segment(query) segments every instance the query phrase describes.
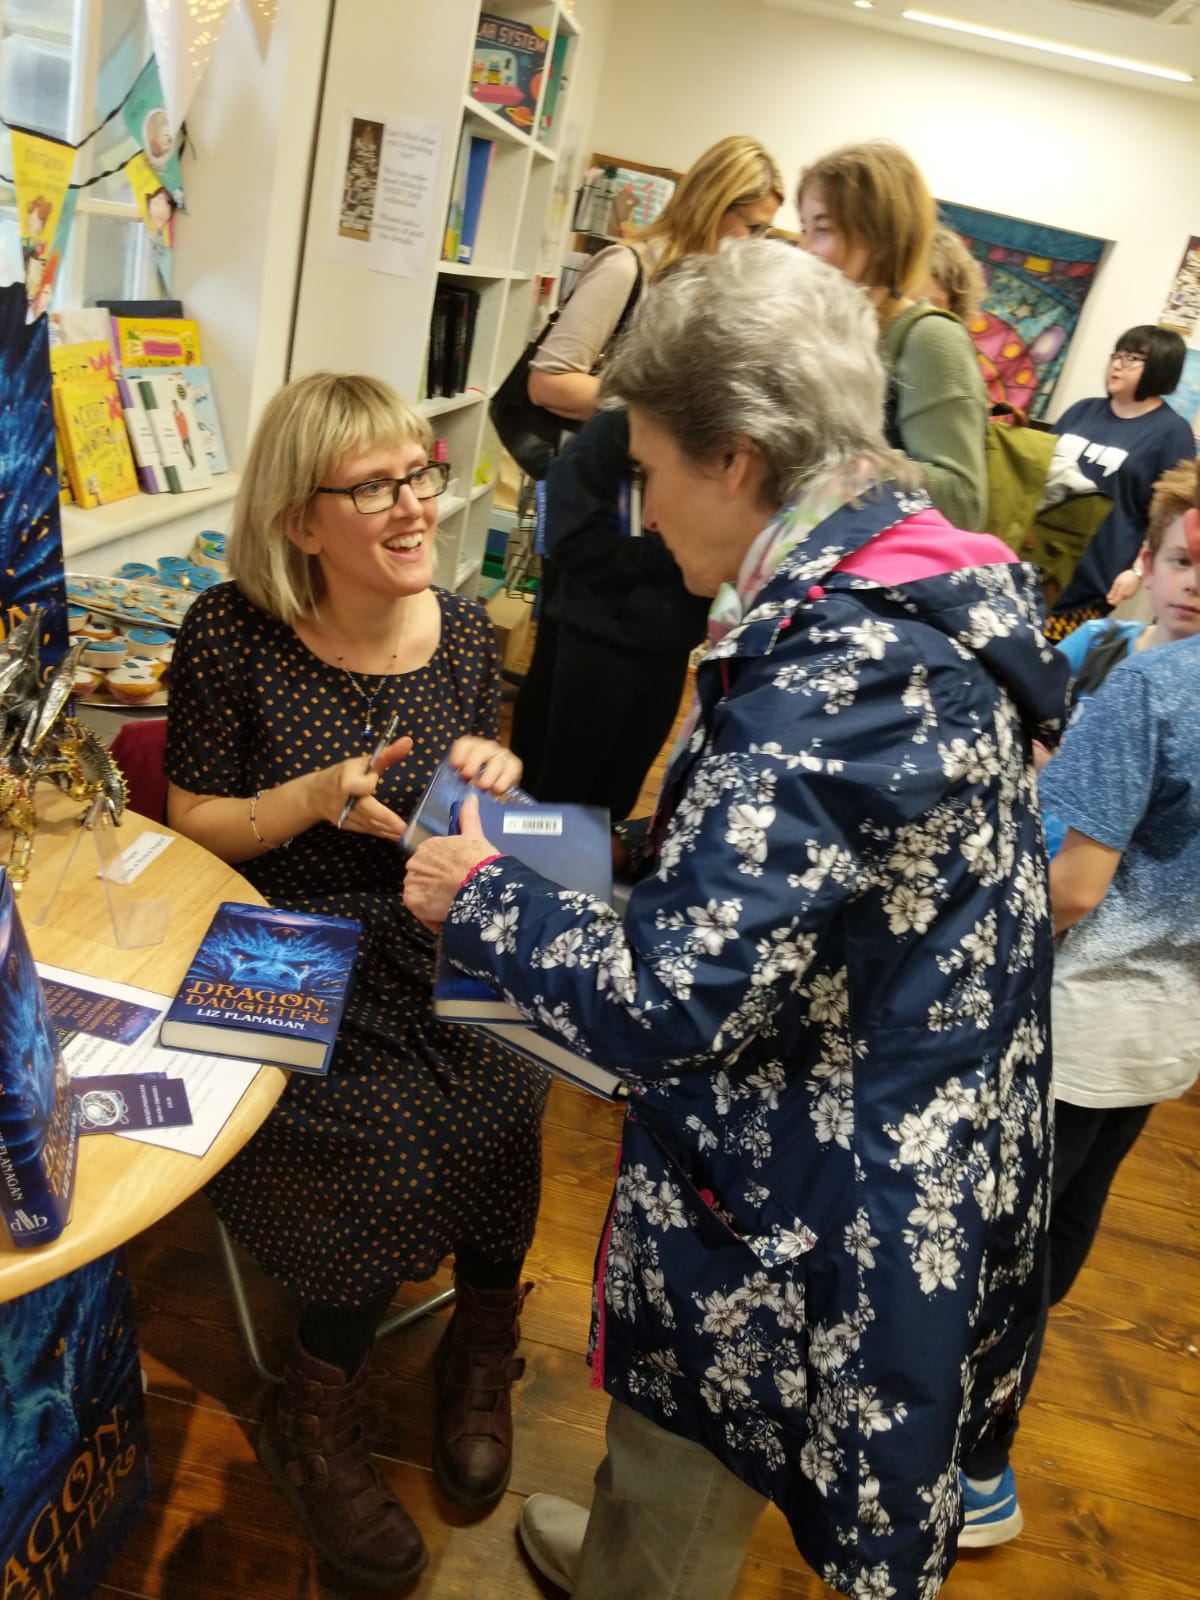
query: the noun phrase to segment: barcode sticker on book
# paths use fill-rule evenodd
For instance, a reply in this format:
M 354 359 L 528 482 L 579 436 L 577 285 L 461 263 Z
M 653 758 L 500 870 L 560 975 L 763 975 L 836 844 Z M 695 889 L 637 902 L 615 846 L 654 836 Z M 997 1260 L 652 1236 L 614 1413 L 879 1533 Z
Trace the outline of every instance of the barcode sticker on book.
M 515 809 L 504 814 L 502 827 L 505 834 L 539 835 L 561 836 L 563 832 L 563 817 L 561 813 L 552 813 L 540 812 L 532 816 L 521 809 Z

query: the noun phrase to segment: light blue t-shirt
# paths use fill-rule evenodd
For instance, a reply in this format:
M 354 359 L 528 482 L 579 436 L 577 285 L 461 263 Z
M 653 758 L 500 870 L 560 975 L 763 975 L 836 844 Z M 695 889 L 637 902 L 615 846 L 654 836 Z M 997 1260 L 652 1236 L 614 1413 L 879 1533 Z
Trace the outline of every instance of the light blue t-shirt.
M 1194 1023 L 1200 994 L 1200 635 L 1130 657 L 1111 672 L 1038 780 L 1044 806 L 1067 825 L 1123 855 L 1102 904 L 1065 933 L 1056 958 L 1053 1010 L 1055 1097 L 1088 1107 L 1145 1104 L 1184 1093 L 1200 1068 L 1200 1028 Z
M 1054 645 L 1069 662 L 1073 679 L 1077 678 L 1093 648 L 1115 633 L 1123 640 L 1126 655 L 1132 653 L 1136 639 L 1148 624 L 1143 622 L 1103 618 L 1086 621 Z M 1043 799 L 1043 818 L 1048 854 L 1053 859 L 1065 838 L 1066 824 L 1048 810 Z M 1082 707 L 1093 696 L 1086 692 L 1072 700 L 1071 722 L 1076 721 Z

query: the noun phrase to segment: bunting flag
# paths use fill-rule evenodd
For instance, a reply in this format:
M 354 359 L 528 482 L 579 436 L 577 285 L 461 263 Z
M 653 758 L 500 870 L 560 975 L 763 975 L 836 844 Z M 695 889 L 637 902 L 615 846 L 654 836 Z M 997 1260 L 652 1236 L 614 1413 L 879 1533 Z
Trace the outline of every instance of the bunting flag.
M 33 318 L 48 303 L 53 280 L 52 257 L 56 268 L 62 252 L 54 253 L 76 153 L 72 145 L 13 127 L 10 131 L 13 163 L 13 182 L 18 212 L 29 317 Z
M 172 290 L 172 274 L 175 204 L 170 192 L 145 154 L 140 151 L 128 160 L 125 169 L 141 214 L 149 233 L 156 266 L 168 295 Z
M 176 208 L 185 210 L 179 152 L 179 140 L 172 132 L 165 107 L 165 101 L 156 59 L 151 56 L 122 105 L 123 118 L 129 133 L 147 157 L 149 163 L 160 176 L 158 181 L 169 190 Z
M 278 0 L 241 0 L 242 9 L 251 22 L 262 59 L 266 57 L 278 8 Z
M 146 0 L 147 17 L 163 91 L 169 134 L 176 136 L 186 115 L 195 91 L 204 74 L 233 0 Z

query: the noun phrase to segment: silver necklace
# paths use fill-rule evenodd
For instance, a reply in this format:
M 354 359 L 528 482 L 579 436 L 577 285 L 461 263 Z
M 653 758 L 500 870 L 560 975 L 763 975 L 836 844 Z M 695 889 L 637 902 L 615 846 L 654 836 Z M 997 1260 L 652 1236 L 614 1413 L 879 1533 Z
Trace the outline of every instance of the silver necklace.
M 357 677 L 339 661 L 338 664 L 349 682 L 366 705 L 367 709 L 363 732 L 363 740 L 368 743 L 373 736 L 375 713 L 375 702 L 388 681 L 387 676 L 382 676 L 374 689 L 369 691 L 362 686 Z

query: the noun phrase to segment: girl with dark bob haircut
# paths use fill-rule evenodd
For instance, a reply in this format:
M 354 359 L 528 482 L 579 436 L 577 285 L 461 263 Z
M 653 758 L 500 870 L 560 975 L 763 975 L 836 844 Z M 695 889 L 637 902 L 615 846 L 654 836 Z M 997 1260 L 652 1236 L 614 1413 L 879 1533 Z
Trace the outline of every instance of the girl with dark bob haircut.
M 1057 447 L 1100 492 L 1111 497 L 1112 509 L 1093 535 L 1070 581 L 1054 605 L 1047 627 L 1048 637 L 1058 642 L 1083 622 L 1106 616 L 1113 607 L 1136 591 L 1140 578 L 1134 564 L 1145 534 L 1154 482 L 1177 462 L 1195 455 L 1196 445 L 1189 423 L 1163 401 L 1180 383 L 1186 348 L 1177 332 L 1151 325 L 1136 325 L 1120 335 L 1106 364 L 1106 395 L 1076 402 L 1065 411 L 1054 427 L 1061 440 Z

